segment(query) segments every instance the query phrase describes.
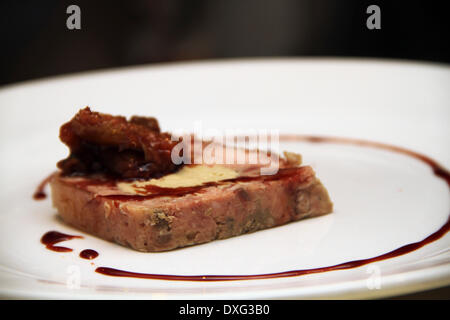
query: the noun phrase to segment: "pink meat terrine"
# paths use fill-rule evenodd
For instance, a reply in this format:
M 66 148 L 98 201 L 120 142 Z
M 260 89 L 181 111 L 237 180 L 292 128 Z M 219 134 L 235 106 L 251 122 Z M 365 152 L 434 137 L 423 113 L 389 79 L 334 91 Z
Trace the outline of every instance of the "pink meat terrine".
M 53 204 L 64 221 L 73 226 L 101 238 L 141 251 L 151 252 L 164 251 L 236 236 L 281 225 L 304 218 L 315 217 L 332 212 L 333 206 L 327 191 L 310 166 L 301 166 L 297 158 L 288 152 L 280 161 L 280 166 L 276 173 L 271 175 L 256 174 L 253 165 L 219 165 L 193 164 L 174 167 L 164 162 L 164 153 L 172 147 L 161 135 L 158 124 L 138 116 L 132 120 L 92 112 L 87 108 L 82 110 L 70 121 L 61 128 L 60 138 L 71 150 L 70 156 L 57 164 L 60 169 L 50 181 Z M 149 150 L 145 144 L 150 141 L 153 149 Z M 155 164 L 164 169 L 158 173 Z

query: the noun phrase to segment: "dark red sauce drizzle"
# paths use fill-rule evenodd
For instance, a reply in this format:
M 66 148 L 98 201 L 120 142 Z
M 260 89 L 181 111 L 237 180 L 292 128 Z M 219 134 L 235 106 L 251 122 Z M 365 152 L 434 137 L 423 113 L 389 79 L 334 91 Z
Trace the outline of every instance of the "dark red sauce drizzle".
M 420 241 L 408 244 L 387 253 L 372 258 L 350 261 L 330 266 L 308 269 L 302 269 L 273 273 L 249 275 L 178 275 L 153 274 L 132 272 L 106 267 L 98 267 L 95 271 L 101 274 L 118 277 L 127 277 L 149 279 L 187 281 L 217 281 L 248 280 L 278 278 L 298 276 L 316 273 L 355 268 L 371 263 L 397 257 L 411 252 L 439 239 L 449 231 L 450 227 L 450 215 L 446 222 L 441 228 L 424 239 Z M 316 143 L 326 142 L 327 143 L 336 143 L 366 146 L 388 150 L 410 156 L 422 161 L 431 167 L 435 175 L 447 182 L 450 188 L 450 172 L 430 158 L 415 152 L 402 148 L 385 144 L 354 139 L 325 137 L 294 135 L 280 135 L 280 141 L 304 141 Z
M 174 275 L 139 273 L 104 267 L 99 267 L 94 271 L 108 276 L 166 280 L 191 281 L 223 281 L 264 279 L 290 277 L 323 272 L 356 268 L 367 264 L 400 256 L 418 249 L 444 236 L 450 230 L 450 215 L 445 224 L 438 230 L 421 241 L 408 244 L 387 253 L 371 258 L 356 260 L 330 266 L 308 269 L 302 269 L 274 273 L 247 275 Z M 450 172 L 432 159 L 426 156 L 410 150 L 386 144 L 355 139 L 331 137 L 308 136 L 292 134 L 288 135 L 280 135 L 280 141 L 295 142 L 305 141 L 315 143 L 335 143 L 364 146 L 388 150 L 413 157 L 429 165 L 436 176 L 444 180 L 450 188 Z M 138 196 L 118 195 L 104 196 L 116 200 L 143 200 L 159 196 L 180 196 L 196 192 L 200 192 L 207 187 L 219 183 L 211 183 L 199 186 L 173 189 L 150 186 L 144 192 L 152 192 L 152 195 Z M 61 252 L 73 251 L 72 249 L 53 245 L 59 242 L 76 238 L 83 238 L 79 236 L 68 235 L 54 231 L 50 231 L 43 236 L 41 241 L 50 250 Z M 276 175 L 269 176 L 239 177 L 227 181 L 245 181 L 277 179 L 294 175 L 298 172 L 298 168 L 280 169 Z M 53 173 L 39 185 L 33 197 L 37 200 L 47 198 L 44 189 L 51 178 Z M 97 252 L 91 249 L 80 252 L 80 257 L 87 259 L 93 259 L 98 256 Z M 81 182 L 80 188 L 97 183 L 102 184 L 106 181 L 99 180 L 97 181 Z
M 331 266 L 308 269 L 303 269 L 274 273 L 247 275 L 188 275 L 184 276 L 180 275 L 151 274 L 126 271 L 105 267 L 99 267 L 94 271 L 105 275 L 119 277 L 128 277 L 148 279 L 168 280 L 189 281 L 220 281 L 245 280 L 266 279 L 298 276 L 323 272 L 349 269 L 359 267 L 371 263 L 399 256 L 410 252 L 420 248 L 440 238 L 449 230 L 450 220 L 447 220 L 446 224 L 443 226 L 436 232 L 421 241 L 405 245 L 390 252 L 371 258 L 351 261 Z
M 47 195 L 44 190 L 47 184 L 48 184 L 55 173 L 52 173 L 52 174 L 45 178 L 38 186 L 35 191 L 33 195 L 33 199 L 36 200 L 43 200 L 47 198 Z
M 90 249 L 86 249 L 82 251 L 81 251 L 79 256 L 84 259 L 91 260 L 96 258 L 99 254 L 97 251 Z
M 54 245 L 60 242 L 65 241 L 76 238 L 83 238 L 80 236 L 70 235 L 58 232 L 59 231 L 49 231 L 43 235 L 41 239 L 41 243 L 45 245 L 47 249 L 58 252 L 69 252 L 74 251 L 70 248 L 60 246 L 56 246 Z

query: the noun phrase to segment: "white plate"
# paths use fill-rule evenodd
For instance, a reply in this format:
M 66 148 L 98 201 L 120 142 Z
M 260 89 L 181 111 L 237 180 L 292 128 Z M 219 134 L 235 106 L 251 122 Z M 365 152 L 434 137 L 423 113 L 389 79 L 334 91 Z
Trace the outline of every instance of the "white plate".
M 109 277 L 94 272 L 96 267 L 103 266 L 139 272 L 177 275 L 256 274 L 322 267 L 383 254 L 409 243 L 420 241 L 440 228 L 448 219 L 450 204 L 448 185 L 423 162 L 405 155 L 375 148 L 330 143 L 284 142 L 282 148 L 303 153 L 305 164 L 311 164 L 328 189 L 336 207 L 333 214 L 247 235 L 164 253 L 139 253 L 80 232 L 64 224 L 58 219 L 49 199 L 37 202 L 30 197 L 38 183 L 55 168 L 55 162 L 67 155 L 67 150 L 58 139 L 58 127 L 86 104 L 99 111 L 127 115 L 137 114 L 157 116 L 164 130 L 191 129 L 201 121 L 202 129 L 277 129 L 281 132 L 359 138 L 391 144 L 414 150 L 433 158 L 445 167 L 450 169 L 450 107 L 450 70 L 448 66 L 373 60 L 271 59 L 258 60 L 216 61 L 131 68 L 61 77 L 5 87 L 0 90 L 1 191 L 0 236 L 0 296 L 8 298 L 142 298 L 173 299 L 322 298 L 374 298 L 418 291 L 450 284 L 450 234 L 408 254 L 352 269 L 285 278 L 220 282 L 167 281 Z M 50 229 L 85 236 L 63 243 L 75 250 L 66 254 L 46 250 L 39 238 Z M 101 256 L 91 261 L 80 259 L 78 253 L 85 248 L 95 249 Z

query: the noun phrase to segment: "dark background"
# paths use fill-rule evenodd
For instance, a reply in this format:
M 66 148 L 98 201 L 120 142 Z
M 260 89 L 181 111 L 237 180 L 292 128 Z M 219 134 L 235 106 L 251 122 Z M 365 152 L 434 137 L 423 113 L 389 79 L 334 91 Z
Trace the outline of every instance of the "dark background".
M 449 20 L 444 1 L 391 1 L 255 0 L 190 0 L 74 1 L 51 0 L 45 1 L 15 1 L 1 1 L 1 69 L 0 84 L 4 84 L 60 74 L 89 70 L 151 63 L 222 58 L 280 56 L 318 56 L 377 57 L 450 63 L 448 40 Z M 81 30 L 68 30 L 66 26 L 66 9 L 71 3 L 81 7 Z M 381 8 L 381 30 L 369 30 L 366 26 L 367 17 L 366 8 L 374 3 Z

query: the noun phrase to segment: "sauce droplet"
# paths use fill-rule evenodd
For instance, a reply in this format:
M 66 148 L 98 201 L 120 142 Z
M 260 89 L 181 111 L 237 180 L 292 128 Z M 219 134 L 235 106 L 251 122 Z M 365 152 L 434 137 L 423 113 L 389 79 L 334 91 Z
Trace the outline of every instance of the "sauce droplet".
M 86 249 L 80 252 L 80 256 L 81 258 L 91 260 L 96 258 L 99 254 L 97 251 L 90 249 Z

